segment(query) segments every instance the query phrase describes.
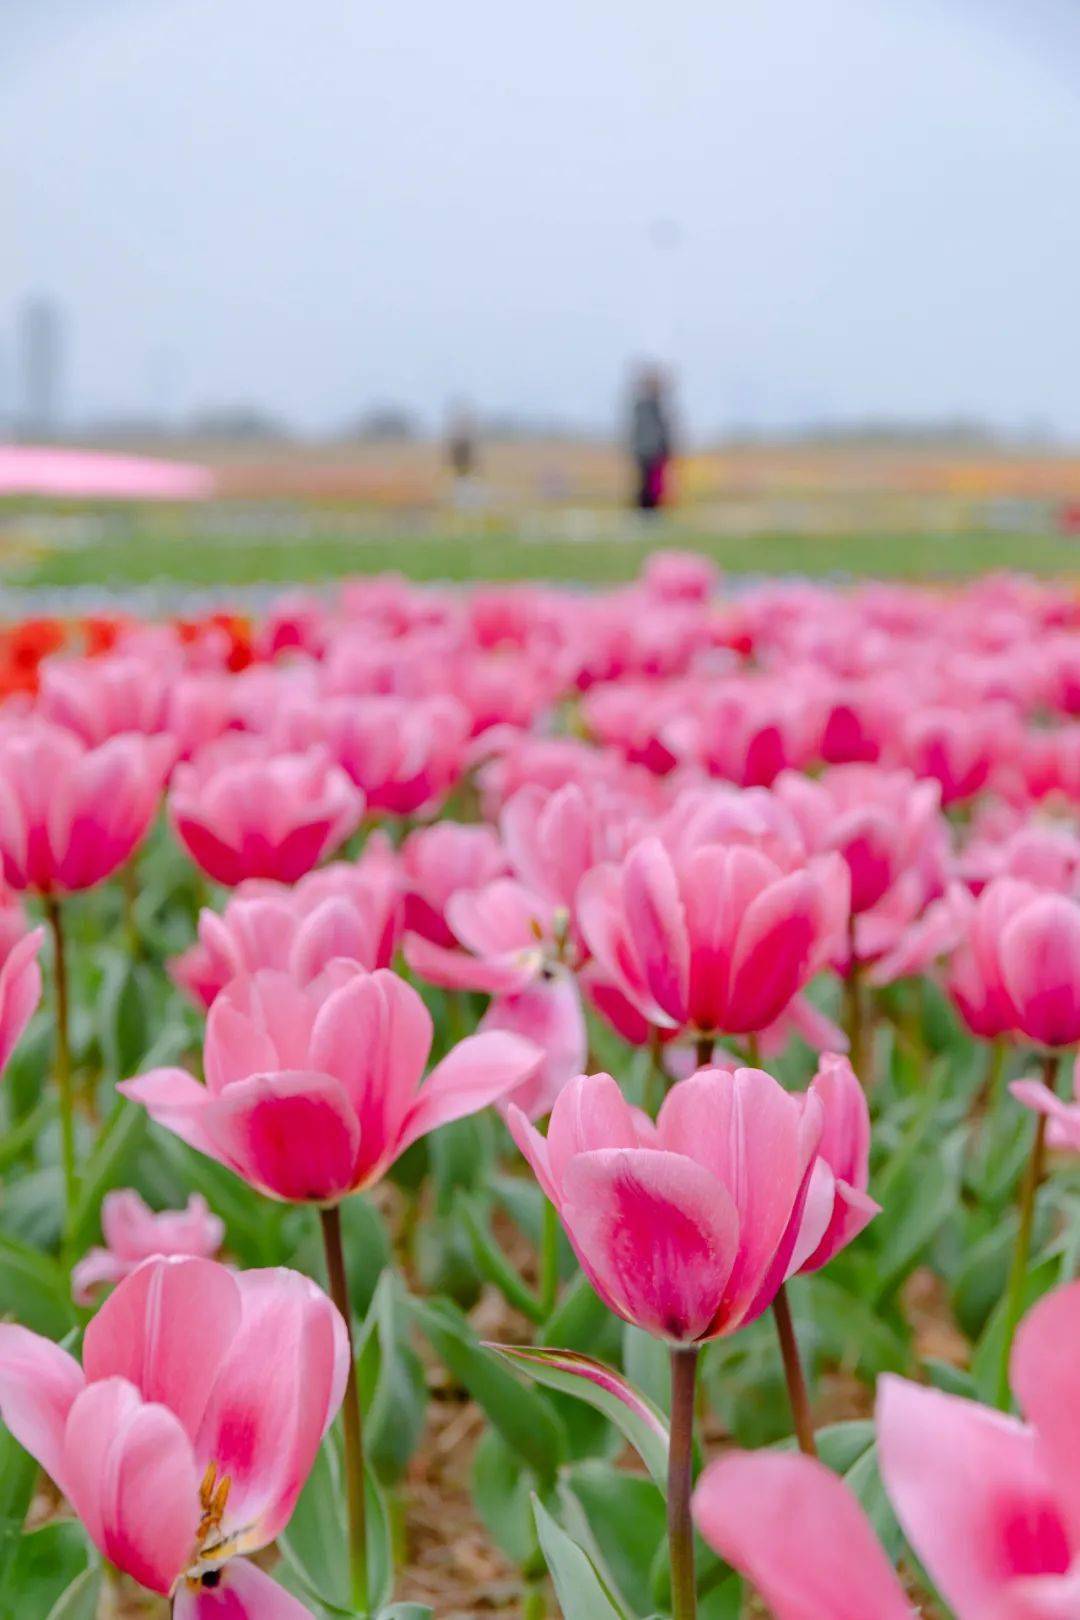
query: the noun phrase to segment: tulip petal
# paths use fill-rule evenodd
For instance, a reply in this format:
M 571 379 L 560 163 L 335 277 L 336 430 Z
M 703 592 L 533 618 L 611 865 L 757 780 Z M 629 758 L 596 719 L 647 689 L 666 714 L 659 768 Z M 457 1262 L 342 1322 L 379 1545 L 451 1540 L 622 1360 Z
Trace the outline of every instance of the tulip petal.
M 244 1559 L 233 1559 L 219 1571 L 213 1572 L 198 1583 L 182 1582 L 174 1599 L 173 1620 L 315 1620 L 311 1611 L 255 1565 Z
M 1002 977 L 1007 994 L 1018 1010 L 1020 1028 L 1032 1039 L 1049 1046 L 1072 1045 L 1080 1036 L 1080 907 L 1061 895 L 1040 894 L 1004 925 L 999 944 L 999 957 Z
M 793 1223 L 800 1214 L 821 1129 L 821 1107 L 811 1095 L 804 1105 L 762 1070 L 741 1069 L 733 1073 L 706 1069 L 673 1087 L 657 1117 L 660 1146 L 695 1160 L 726 1189 L 738 1212 L 741 1233 L 738 1257 L 729 1277 L 723 1303 L 725 1322 L 733 1327 L 746 1317 L 769 1275 L 778 1268 L 782 1279 L 797 1237 Z
M 512 953 L 491 957 L 476 957 L 463 950 L 440 945 L 417 933 L 407 933 L 403 943 L 405 960 L 411 971 L 427 982 L 443 988 L 473 990 L 490 994 L 512 993 L 521 989 L 535 978 L 542 960 L 542 953 L 535 945 L 519 948 Z
M 196 1446 L 200 1461 L 217 1463 L 219 1476 L 231 1479 L 224 1530 L 228 1533 L 242 1532 L 244 1550 L 254 1550 L 272 1541 L 286 1525 L 326 1430 L 341 1403 L 348 1364 L 348 1347 L 343 1320 L 322 1290 L 299 1273 L 280 1269 L 240 1273 L 237 1280 L 242 1303 L 242 1321 L 208 1399 Z
M 670 857 L 657 837 L 648 837 L 633 847 L 623 866 L 622 891 L 627 929 L 636 946 L 651 997 L 668 1016 L 680 1023 L 685 1020 L 690 969 L 690 952 L 686 918 L 676 876 Z
M 607 1148 L 635 1148 L 642 1145 L 636 1126 L 633 1112 L 616 1081 L 608 1073 L 576 1077 L 565 1087 L 553 1109 L 546 1140 L 546 1157 L 553 1186 L 560 1188 L 568 1164 L 576 1154 Z
M 382 1159 L 387 1146 L 394 1141 L 414 1099 L 432 1041 L 433 1027 L 430 1015 L 417 991 L 394 973 L 384 970 L 354 976 L 327 998 L 319 1010 L 311 1036 L 310 1066 L 335 1077 L 341 1083 L 359 1120 L 365 1168 Z
M 176 1415 L 162 1405 L 143 1402 L 136 1388 L 121 1378 L 108 1378 L 88 1386 L 73 1405 L 66 1428 L 63 1466 L 66 1493 L 92 1539 L 107 1558 L 150 1590 L 166 1595 L 193 1557 L 200 1516 L 199 1479 L 191 1443 Z
M 712 1548 L 752 1582 L 778 1620 L 887 1620 L 909 1620 L 911 1612 L 893 1569 L 852 1492 L 818 1461 L 790 1453 L 732 1453 L 709 1466 L 694 1494 L 694 1515 L 699 1531 Z
M 1056 1495 L 1070 1521 L 1074 1537 L 1080 1538 L 1080 1477 L 1076 1463 L 1080 1454 L 1080 1398 L 1076 1377 L 1076 1348 L 1080 1340 L 1080 1284 L 1074 1283 L 1045 1297 L 1026 1315 L 1017 1335 L 1012 1357 L 1011 1380 L 1024 1413 L 1037 1432 L 1039 1451 L 1054 1482 Z
M 206 1111 L 211 1096 L 206 1087 L 185 1071 L 175 1068 L 161 1068 L 117 1084 L 116 1090 L 128 1099 L 145 1107 L 151 1119 L 170 1131 L 197 1151 L 222 1163 L 228 1163 L 206 1129 Z
M 88 1382 L 118 1377 L 134 1385 L 146 1402 L 159 1402 L 172 1410 L 191 1437 L 197 1432 L 208 1396 L 210 1376 L 236 1335 L 241 1319 L 240 1295 L 234 1276 L 215 1262 L 189 1257 L 158 1258 L 146 1261 L 119 1285 L 86 1328 L 82 1364 Z
M 50 1477 L 63 1487 L 61 1475 L 64 1430 L 70 1409 L 85 1384 L 84 1375 L 76 1360 L 59 1346 L 19 1325 L 0 1323 L 0 1415 L 17 1441 L 35 1458 Z
M 543 1052 L 531 1042 L 509 1034 L 490 1032 L 469 1037 L 457 1044 L 432 1072 L 421 1088 L 405 1120 L 395 1151 L 396 1158 L 413 1142 L 440 1126 L 478 1111 L 525 1081 L 537 1070 L 543 1060 Z
M 340 1081 L 321 1073 L 283 1071 L 233 1083 L 207 1108 L 207 1128 L 222 1160 L 267 1194 L 288 1201 L 324 1203 L 338 1199 L 353 1190 L 362 1133 L 353 1108 Z
M 27 934 L 14 945 L 0 969 L 0 1071 L 4 1068 L 38 1005 L 42 990 L 42 974 L 37 958 L 37 952 L 44 938 L 44 929 L 38 928 Z
M 981 1406 L 889 1375 L 880 1382 L 877 1409 L 880 1469 L 889 1497 L 908 1538 L 950 1606 L 961 1616 L 989 1614 L 1007 1582 L 1016 1577 L 1066 1573 L 1070 1561 L 1068 1541 L 1034 1432 L 1011 1418 Z
M 725 1187 L 693 1160 L 648 1148 L 602 1150 L 577 1155 L 568 1163 L 563 1180 L 561 1212 L 568 1234 L 595 1287 L 619 1314 L 659 1337 L 681 1343 L 695 1341 L 709 1333 L 739 1249 L 739 1217 Z

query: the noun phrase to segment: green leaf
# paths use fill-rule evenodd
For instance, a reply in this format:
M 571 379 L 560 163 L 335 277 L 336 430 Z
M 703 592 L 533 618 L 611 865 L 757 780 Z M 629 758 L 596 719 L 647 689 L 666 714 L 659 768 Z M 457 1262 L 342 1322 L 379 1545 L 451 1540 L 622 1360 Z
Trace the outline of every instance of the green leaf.
M 657 1485 L 665 1489 L 668 1461 L 668 1425 L 656 1407 L 617 1372 L 600 1362 L 576 1352 L 555 1350 L 541 1347 L 489 1345 L 508 1365 L 546 1387 L 585 1402 L 604 1414 L 620 1431 L 641 1457 Z
M 883 1301 L 905 1280 L 950 1214 L 954 1212 L 958 1200 L 961 1138 L 955 1135 L 942 1146 L 931 1142 L 926 1150 L 906 1164 L 899 1174 L 882 1178 L 887 1190 L 873 1189 L 884 1209 L 871 1228 L 877 1244 L 875 1302 Z
M 454 1206 L 454 1211 L 469 1236 L 477 1269 L 486 1280 L 496 1287 L 511 1306 L 538 1326 L 545 1316 L 541 1303 L 496 1242 L 476 1198 L 460 1192 Z
M 486 1428 L 474 1453 L 471 1481 L 473 1501 L 487 1531 L 499 1549 L 527 1579 L 536 1579 L 544 1567 L 538 1544 L 532 1507 L 535 1479 L 518 1454 L 509 1447 L 494 1428 Z
M 142 1107 L 125 1100 L 120 1101 L 105 1124 L 83 1169 L 72 1225 L 73 1247 L 80 1254 L 98 1235 L 101 1202 L 105 1194 L 124 1180 L 126 1167 L 134 1157 L 148 1130 L 148 1116 Z
M 538 1536 L 565 1620 L 626 1620 L 623 1612 L 617 1607 L 588 1556 L 560 1527 L 537 1498 L 533 1504 Z
M 38 1474 L 38 1464 L 15 1440 L 8 1430 L 0 1426 L 0 1613 L 4 1612 L 3 1600 L 7 1593 L 9 1573 L 16 1555 Z
M 49 1612 L 47 1620 L 96 1620 L 102 1583 L 102 1571 L 96 1567 L 87 1570 L 75 1580 L 57 1600 Z
M 423 1367 L 408 1340 L 407 1306 L 401 1296 L 401 1284 L 389 1268 L 382 1273 L 357 1345 L 358 1372 L 365 1413 L 364 1422 L 366 1454 L 381 1481 L 390 1485 L 401 1477 L 418 1443 L 424 1424 L 429 1393 Z
M 158 983 L 125 952 L 117 951 L 107 957 L 96 1001 L 99 1040 L 106 1073 L 115 1080 L 125 1079 L 137 1072 L 150 1040 L 149 1011 L 157 997 Z
M 288 1526 L 277 1541 L 283 1558 L 302 1581 L 304 1589 L 329 1608 L 351 1613 L 345 1492 L 341 1477 L 340 1451 L 334 1432 L 324 1441 Z M 368 1469 L 366 1494 L 368 1565 L 370 1597 L 374 1609 L 390 1601 L 393 1581 L 393 1557 L 391 1525 L 385 1501 L 373 1472 Z
M 10 1589 L 19 1599 L 18 1615 L 50 1617 L 59 1603 L 70 1595 L 71 1588 L 87 1573 L 97 1574 L 97 1557 L 78 1522 L 73 1520 L 56 1520 L 24 1535 L 19 1542 L 11 1572 Z M 75 1608 L 70 1614 L 83 1618 Z
M 653 1569 L 657 1552 L 666 1539 L 666 1517 L 665 1498 L 645 1476 L 631 1474 L 594 1460 L 574 1466 L 565 1490 L 578 1500 L 600 1557 L 597 1561 L 604 1576 L 627 1608 L 638 1614 L 648 1611 L 653 1599 Z
M 566 1437 L 559 1421 L 539 1393 L 522 1385 L 493 1353 L 482 1346 L 463 1314 L 447 1300 L 421 1301 L 411 1300 L 411 1309 L 420 1328 L 440 1358 L 481 1407 L 509 1445 L 527 1462 L 542 1483 L 550 1483 L 566 1453 Z
M 75 1324 L 76 1318 L 70 1295 L 70 1285 L 67 1273 L 54 1259 L 7 1236 L 0 1234 L 0 1314 L 12 1316 L 23 1325 L 52 1339 L 61 1339 Z
M 405 1602 L 393 1604 L 379 1611 L 377 1620 L 434 1620 L 434 1611 L 428 1606 L 416 1603 Z

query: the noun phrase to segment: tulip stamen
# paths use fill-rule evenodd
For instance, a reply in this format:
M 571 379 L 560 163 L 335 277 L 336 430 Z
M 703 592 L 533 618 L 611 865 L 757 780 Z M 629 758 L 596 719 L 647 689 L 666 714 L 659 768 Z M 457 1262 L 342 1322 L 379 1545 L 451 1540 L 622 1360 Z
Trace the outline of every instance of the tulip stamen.
M 197 1542 L 200 1548 L 206 1549 L 207 1543 L 221 1527 L 231 1487 L 231 1478 L 225 1474 L 218 1480 L 218 1464 L 212 1461 L 205 1471 L 199 1490 L 199 1500 L 203 1511 L 197 1533 Z

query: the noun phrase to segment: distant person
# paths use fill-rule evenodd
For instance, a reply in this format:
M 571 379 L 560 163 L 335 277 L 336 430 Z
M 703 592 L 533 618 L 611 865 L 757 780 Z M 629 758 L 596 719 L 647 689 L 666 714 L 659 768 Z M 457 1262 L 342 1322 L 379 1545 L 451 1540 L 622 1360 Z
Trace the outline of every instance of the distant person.
M 641 371 L 633 387 L 630 418 L 630 451 L 636 470 L 634 505 L 641 512 L 655 512 L 665 504 L 669 496 L 669 473 L 673 447 L 673 439 L 665 379 L 659 368 L 647 367 Z
M 478 456 L 478 438 L 476 420 L 468 406 L 459 402 L 450 409 L 446 441 L 446 459 L 454 481 L 454 502 L 459 507 L 467 507 L 476 504 Z

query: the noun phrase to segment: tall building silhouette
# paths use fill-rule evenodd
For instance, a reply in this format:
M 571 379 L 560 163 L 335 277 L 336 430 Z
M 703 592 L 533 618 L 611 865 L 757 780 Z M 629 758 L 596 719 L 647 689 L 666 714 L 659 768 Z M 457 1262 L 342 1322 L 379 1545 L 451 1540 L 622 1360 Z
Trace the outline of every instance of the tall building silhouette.
M 24 437 L 51 437 L 59 428 L 61 380 L 63 356 L 63 318 L 58 305 L 48 298 L 35 296 L 26 300 L 19 313 L 16 336 L 17 421 L 20 432 Z

